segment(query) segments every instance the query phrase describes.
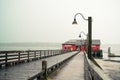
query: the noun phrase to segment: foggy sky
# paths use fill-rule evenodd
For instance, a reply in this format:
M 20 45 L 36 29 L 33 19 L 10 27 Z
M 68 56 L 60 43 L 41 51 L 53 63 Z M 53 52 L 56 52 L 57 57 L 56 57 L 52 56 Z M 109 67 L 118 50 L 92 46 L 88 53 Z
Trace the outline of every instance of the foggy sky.
M 95 39 L 100 39 L 103 44 L 120 44 L 120 8 L 119 3 L 120 5 L 120 0 L 0 0 L 0 42 L 61 42 L 61 43 L 66 41 L 70 39 L 79 39 L 79 37 L 78 37 L 80 32 L 83 31 L 87 34 L 88 25 L 88 21 L 83 20 L 81 16 L 77 16 L 78 25 L 72 25 L 73 18 L 76 13 L 82 13 L 86 19 L 89 15 L 93 18 L 92 27 L 92 38 Z M 84 34 L 82 38 L 85 38 Z

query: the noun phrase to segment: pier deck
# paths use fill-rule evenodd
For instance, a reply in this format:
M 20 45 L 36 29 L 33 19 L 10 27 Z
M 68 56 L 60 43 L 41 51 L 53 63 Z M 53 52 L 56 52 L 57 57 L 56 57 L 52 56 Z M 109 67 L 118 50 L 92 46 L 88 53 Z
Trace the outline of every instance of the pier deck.
M 55 77 L 54 76 L 52 80 L 84 80 L 84 54 L 85 53 L 81 52 L 78 54 L 70 60 L 71 61 L 67 63 L 67 65 L 58 72 Z
M 0 80 L 26 80 L 30 77 L 40 72 L 42 68 L 42 60 L 46 60 L 48 63 L 48 67 L 49 67 L 63 60 L 76 53 L 78 52 L 76 51 L 72 52 L 71 52 L 64 54 L 56 56 L 43 59 L 27 63 L 21 64 L 14 66 L 1 69 L 0 70 Z

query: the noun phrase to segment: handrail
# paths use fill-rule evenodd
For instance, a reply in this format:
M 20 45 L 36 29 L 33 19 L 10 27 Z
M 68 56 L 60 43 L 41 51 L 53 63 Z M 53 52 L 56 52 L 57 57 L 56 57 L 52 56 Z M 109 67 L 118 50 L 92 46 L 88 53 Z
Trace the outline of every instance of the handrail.
M 98 64 L 93 58 L 92 60 L 88 59 L 86 52 L 83 53 L 85 53 L 84 58 L 84 67 L 85 65 L 84 69 L 85 75 L 84 74 L 85 80 L 112 80 L 110 77 L 105 74 L 100 66 L 98 66 Z M 93 60 L 95 61 L 92 61 Z M 97 65 L 96 66 L 96 64 L 97 64 Z
M 71 52 L 67 50 L 29 50 L 23 51 L 17 50 L 19 51 L 0 51 L 0 68 L 3 67 L 5 67 L 18 64 L 21 63 L 32 61 L 37 60 L 43 58 L 49 57 L 62 54 L 67 52 Z
M 60 62 L 57 63 L 48 68 L 47 69 L 47 75 L 49 76 L 50 75 L 62 66 L 73 57 L 79 53 L 78 51 L 77 53 L 76 53 L 69 57 Z M 30 80 L 37 80 L 35 79 L 41 80 L 45 80 L 45 75 L 44 77 L 45 72 L 43 71 L 42 71 L 37 74 L 27 79 Z

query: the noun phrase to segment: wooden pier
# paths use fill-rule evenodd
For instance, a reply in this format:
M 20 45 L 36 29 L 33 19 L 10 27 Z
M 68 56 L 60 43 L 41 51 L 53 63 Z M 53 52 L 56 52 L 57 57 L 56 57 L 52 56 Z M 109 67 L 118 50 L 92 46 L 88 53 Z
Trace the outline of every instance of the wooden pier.
M 45 80 L 45 72 L 46 72 L 47 76 L 54 80 L 64 79 L 65 80 L 80 80 L 78 79 L 85 80 L 112 80 L 107 76 L 105 75 L 103 71 L 97 64 L 94 60 L 94 59 L 92 60 L 88 59 L 87 54 L 86 52 L 82 52 L 78 53 L 80 51 L 74 51 L 70 52 L 70 51 L 52 50 L 36 50 L 34 51 L 1 51 L 0 54 L 0 63 L 1 67 L 0 72 L 0 80 Z M 42 60 L 48 61 L 47 62 L 47 67 L 46 71 L 44 71 L 42 71 Z M 58 74 L 53 77 L 49 76 L 52 75 L 56 70 L 61 70 L 57 73 Z M 67 65 L 62 68 L 60 67 L 64 65 L 65 62 L 66 64 Z M 67 61 L 70 60 L 69 62 Z M 67 62 L 69 63 L 66 63 Z
M 84 54 L 85 53 L 81 52 L 80 53 L 75 56 L 75 57 L 70 60 L 70 62 L 68 62 L 66 66 L 59 71 L 58 72 L 56 75 L 56 76 L 53 77 L 52 80 L 84 80 Z
M 62 61 L 67 58 L 77 53 L 77 51 L 73 52 L 68 52 L 61 55 L 54 56 L 41 59 L 25 63 L 14 65 L 10 67 L 4 67 L 0 69 L 0 80 L 26 80 L 40 72 L 41 72 L 42 68 L 42 60 L 46 60 L 48 63 L 48 67 L 50 67 L 55 64 L 61 61 Z

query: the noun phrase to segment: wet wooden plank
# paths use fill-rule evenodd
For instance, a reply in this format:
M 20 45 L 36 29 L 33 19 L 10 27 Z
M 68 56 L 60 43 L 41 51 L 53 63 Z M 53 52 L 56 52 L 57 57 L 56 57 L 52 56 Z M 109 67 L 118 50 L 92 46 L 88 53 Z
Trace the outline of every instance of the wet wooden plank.
M 72 59 L 71 60 L 68 64 L 67 62 L 67 65 L 60 70 L 58 72 L 56 75 L 57 76 L 52 77 L 52 80 L 84 80 L 84 54 L 81 52 L 78 54 Z
M 61 61 L 72 55 L 76 53 L 77 52 L 69 52 L 69 53 L 61 55 L 56 56 L 43 59 L 27 63 L 21 64 L 11 67 L 5 68 L 1 70 L 0 71 L 0 80 L 26 80 L 30 77 L 36 74 L 41 71 L 42 67 L 41 69 L 42 65 L 42 60 L 46 60 L 48 63 L 48 67 L 52 66 L 52 65 Z

